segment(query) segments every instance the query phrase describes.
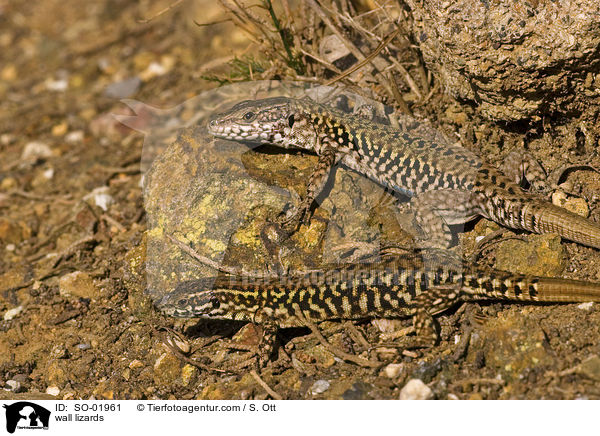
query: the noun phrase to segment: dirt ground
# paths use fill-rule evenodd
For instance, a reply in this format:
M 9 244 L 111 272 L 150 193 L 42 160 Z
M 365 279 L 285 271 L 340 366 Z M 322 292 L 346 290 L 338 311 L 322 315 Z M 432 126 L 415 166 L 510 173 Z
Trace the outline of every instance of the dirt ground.
M 143 135 L 118 123 L 111 114 L 130 113 L 120 98 L 133 98 L 155 107 L 170 108 L 217 85 L 204 79 L 208 67 L 225 69 L 232 55 L 247 53 L 246 35 L 230 23 L 199 27 L 194 22 L 220 21 L 224 16 L 217 2 L 187 0 L 150 21 L 142 22 L 170 6 L 170 1 L 140 2 L 117 0 L 85 4 L 72 0 L 31 1 L 0 0 L 0 287 L 0 387 L 0 398 L 124 399 L 397 399 L 409 380 L 418 379 L 428 386 L 420 391 L 436 399 L 600 399 L 600 311 L 597 304 L 567 305 L 465 304 L 439 317 L 442 343 L 429 350 L 403 352 L 390 345 L 371 355 L 355 334 L 372 344 L 383 343 L 378 328 L 370 322 L 350 324 L 329 321 L 319 326 L 331 343 L 358 355 L 382 360 L 381 368 L 368 368 L 335 357 L 306 329 L 283 330 L 279 356 L 258 373 L 251 366 L 225 371 L 247 354 L 238 349 L 255 342 L 258 335 L 253 326 L 167 318 L 155 310 L 145 291 L 146 217 L 140 185 Z M 543 122 L 556 127 L 540 131 L 523 124 L 500 125 L 484 120 L 473 107 L 455 102 L 438 89 L 424 106 L 413 108 L 416 117 L 426 117 L 446 133 L 456 133 L 493 163 L 499 163 L 509 148 L 530 137 L 529 150 L 551 171 L 566 163 L 600 166 L 594 144 L 582 144 L 575 130 L 585 121 L 587 130 L 597 130 L 596 110 L 589 111 L 583 121 L 557 117 Z M 515 270 L 535 271 L 600 282 L 600 252 L 550 237 L 524 236 L 524 241 L 507 240 L 484 254 L 482 262 Z M 590 171 L 574 171 L 568 178 L 569 191 L 586 200 L 577 205 L 590 210 L 590 218 L 600 222 L 598 209 L 600 177 Z M 475 238 L 497 228 L 481 219 L 461 237 L 472 250 Z M 172 342 L 188 353 L 175 352 Z

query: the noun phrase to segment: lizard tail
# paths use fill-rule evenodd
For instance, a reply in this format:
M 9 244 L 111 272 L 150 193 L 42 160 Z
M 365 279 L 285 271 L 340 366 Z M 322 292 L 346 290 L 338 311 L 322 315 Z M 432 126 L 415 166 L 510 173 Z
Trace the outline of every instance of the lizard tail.
M 600 283 L 589 282 L 569 279 L 540 277 L 521 275 L 514 275 L 507 273 L 494 272 L 493 280 L 486 281 L 481 274 L 466 275 L 464 283 L 467 293 L 473 295 L 477 299 L 488 299 L 492 298 L 509 301 L 558 302 L 570 303 L 585 302 L 600 302 Z
M 537 201 L 522 206 L 520 220 L 521 228 L 538 233 L 556 233 L 566 239 L 588 246 L 600 249 L 600 225 L 588 219 L 562 208 L 546 202 Z

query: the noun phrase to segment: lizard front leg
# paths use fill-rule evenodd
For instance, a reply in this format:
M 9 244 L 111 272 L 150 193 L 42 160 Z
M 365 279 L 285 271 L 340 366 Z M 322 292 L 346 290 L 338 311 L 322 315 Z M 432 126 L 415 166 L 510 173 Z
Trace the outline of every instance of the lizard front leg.
M 288 233 L 294 232 L 301 223 L 307 223 L 310 217 L 310 209 L 315 199 L 322 191 L 328 179 L 330 173 L 334 165 L 339 162 L 342 156 L 339 150 L 327 145 L 322 148 L 317 165 L 308 182 L 306 195 L 297 206 L 288 211 L 286 215 L 277 221 Z
M 450 189 L 440 189 L 421 193 L 411 198 L 410 207 L 415 216 L 415 220 L 422 233 L 417 239 L 418 248 L 426 249 L 430 248 L 437 249 L 446 249 L 450 247 L 452 242 L 452 235 L 449 225 L 465 223 L 478 214 L 477 210 L 473 204 L 470 192 Z

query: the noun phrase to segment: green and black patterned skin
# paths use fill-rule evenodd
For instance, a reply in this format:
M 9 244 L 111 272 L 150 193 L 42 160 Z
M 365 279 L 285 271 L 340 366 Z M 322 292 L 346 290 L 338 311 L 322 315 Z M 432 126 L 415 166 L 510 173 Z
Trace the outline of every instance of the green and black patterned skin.
M 428 139 L 382 124 L 336 110 L 309 100 L 278 97 L 269 99 L 241 102 L 225 113 L 219 115 L 209 123 L 208 132 L 223 139 L 273 144 L 280 147 L 305 149 L 320 155 L 319 165 L 308 182 L 307 194 L 290 221 L 295 224 L 302 219 L 323 187 L 332 166 L 341 163 L 393 190 L 411 197 L 411 205 L 419 225 L 425 235 L 422 247 L 444 248 L 450 245 L 451 237 L 448 225 L 460 224 L 480 215 L 511 228 L 521 229 L 537 233 L 557 233 L 565 238 L 584 245 L 600 248 L 600 226 L 592 221 L 550 203 L 522 190 L 519 185 L 496 169 L 484 163 L 474 154 L 459 145 Z
M 173 292 L 157 303 L 158 308 L 171 317 L 225 319 L 261 323 L 271 323 L 279 327 L 303 326 L 302 318 L 316 322 L 333 319 L 400 318 L 413 316 L 417 333 L 423 337 L 436 338 L 432 326 L 432 316 L 450 307 L 459 301 L 480 300 L 526 301 L 533 302 L 577 302 L 600 301 L 600 284 L 574 280 L 534 277 L 447 263 L 423 258 L 416 255 L 404 255 L 391 258 L 377 263 L 355 264 L 327 269 L 302 276 L 285 276 L 261 280 L 252 278 L 226 277 L 209 278 L 184 282 Z

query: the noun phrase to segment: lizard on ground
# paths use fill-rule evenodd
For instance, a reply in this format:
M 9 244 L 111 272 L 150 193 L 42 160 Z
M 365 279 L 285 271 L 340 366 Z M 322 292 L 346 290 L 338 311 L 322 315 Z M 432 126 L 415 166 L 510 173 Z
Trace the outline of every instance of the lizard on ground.
M 518 184 L 459 145 L 452 145 L 413 135 L 384 124 L 372 122 L 307 100 L 278 97 L 261 100 L 241 102 L 209 123 L 208 132 L 217 137 L 237 141 L 262 143 L 311 151 L 319 156 L 318 166 L 308 182 L 307 194 L 293 214 L 283 221 L 291 230 L 308 217 L 310 206 L 323 188 L 332 166 L 341 163 L 393 190 L 409 196 L 419 225 L 425 234 L 424 248 L 447 248 L 451 242 L 449 225 L 462 223 L 480 215 L 509 227 L 539 233 L 556 232 L 564 238 L 600 249 L 600 226 L 589 220 L 545 201 L 521 189 Z M 340 266 L 303 276 L 283 276 L 261 280 L 229 276 L 184 282 L 156 304 L 165 314 L 181 317 L 196 317 L 247 321 L 282 327 L 303 325 L 302 320 L 319 321 L 327 319 L 359 319 L 373 317 L 412 317 L 417 335 L 426 343 L 433 343 L 437 337 L 432 317 L 460 301 L 490 299 L 515 301 L 556 302 L 600 301 L 600 284 L 557 278 L 543 278 L 475 268 L 453 257 L 442 261 L 424 252 L 375 263 Z

